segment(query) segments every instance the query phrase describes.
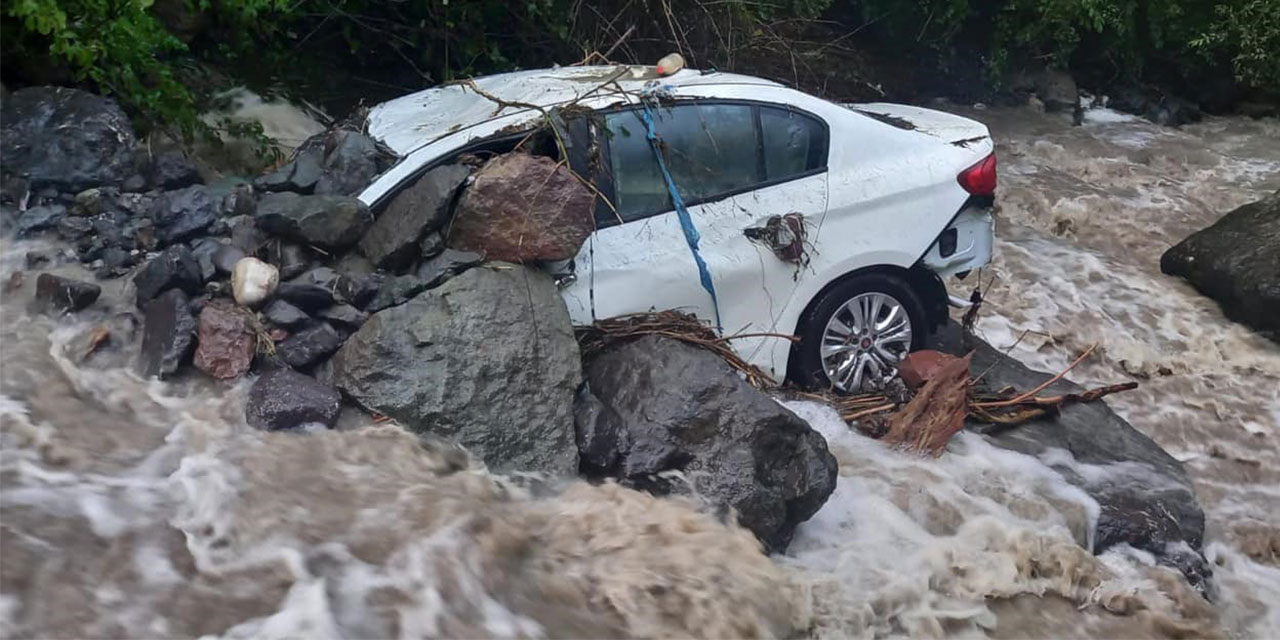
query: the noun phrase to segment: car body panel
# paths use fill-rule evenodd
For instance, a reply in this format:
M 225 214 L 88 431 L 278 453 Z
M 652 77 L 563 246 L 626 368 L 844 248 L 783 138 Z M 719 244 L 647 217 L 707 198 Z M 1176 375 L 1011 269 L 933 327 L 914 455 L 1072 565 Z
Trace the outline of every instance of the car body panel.
M 678 100 L 738 100 L 786 105 L 822 119 L 830 129 L 826 171 L 689 207 L 717 293 L 723 333 L 794 333 L 806 307 L 823 289 L 844 275 L 869 267 L 908 269 L 922 259 L 970 198 L 955 177 L 994 150 L 985 126 L 967 119 L 920 108 L 895 105 L 853 105 L 870 115 L 768 81 L 733 75 L 685 70 L 660 81 Z M 710 323 L 716 320 L 710 296 L 704 288 L 674 211 L 596 230 L 575 259 L 575 279 L 561 291 L 573 320 L 580 324 L 621 314 L 674 308 L 692 312 Z M 370 115 L 368 133 L 403 157 L 359 196 L 373 208 L 414 176 L 476 141 L 537 125 L 545 116 L 536 109 L 506 108 L 460 84 L 424 91 L 375 108 Z M 598 110 L 639 104 L 639 91 L 651 78 L 622 67 L 593 67 L 504 74 L 475 81 L 487 93 L 506 102 L 531 102 L 547 107 L 574 101 L 575 106 Z M 769 248 L 749 240 L 743 232 L 770 217 L 800 212 L 806 221 L 808 264 L 803 267 L 777 258 Z M 780 381 L 785 375 L 792 342 L 784 337 L 759 336 L 734 340 L 733 347 L 746 359 Z M 614 74 L 624 91 L 593 91 Z M 894 117 L 910 121 L 910 127 L 892 124 Z

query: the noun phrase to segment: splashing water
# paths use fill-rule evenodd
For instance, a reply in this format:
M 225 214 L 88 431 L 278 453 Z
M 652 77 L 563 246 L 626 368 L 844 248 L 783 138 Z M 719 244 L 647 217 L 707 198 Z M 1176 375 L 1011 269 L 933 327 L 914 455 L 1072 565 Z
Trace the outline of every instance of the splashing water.
M 991 123 L 1003 164 L 998 259 L 983 277 L 997 276 L 979 329 L 993 344 L 1010 351 L 1030 366 L 1057 371 L 1089 343 L 1100 342 L 1099 355 L 1070 375 L 1083 385 L 1141 378 L 1142 389 L 1107 399 L 1128 420 L 1186 463 L 1208 517 L 1206 554 L 1214 566 L 1218 597 L 1210 604 L 1145 553 L 1120 546 L 1096 557 L 1088 551 L 1099 505 L 1048 466 L 1071 460 L 1043 460 L 992 447 L 979 436 L 961 433 L 938 461 L 914 458 L 852 433 L 830 409 L 805 402 L 788 405 L 826 436 L 841 466 L 837 489 L 823 509 L 799 530 L 788 554 L 767 559 L 751 535 L 682 500 L 658 499 L 608 484 L 521 482 L 487 473 L 461 451 L 381 425 L 307 434 L 257 432 L 243 422 L 247 382 L 225 387 L 194 376 L 165 383 L 141 380 L 108 350 L 81 364 L 77 336 L 109 317 L 86 312 L 75 324 L 28 316 L 14 297 L 0 308 L 0 635 L 56 637 L 513 637 L 591 636 L 834 637 L 1268 637 L 1280 630 L 1279 492 L 1280 348 L 1225 319 L 1214 304 L 1157 270 L 1160 252 L 1230 208 L 1280 186 L 1280 126 L 1273 122 L 1220 119 L 1175 131 L 1114 117 L 1091 117 L 1077 129 L 1058 116 L 998 109 L 968 114 Z M 0 246 L 0 282 L 19 266 L 28 244 Z M 103 299 L 120 310 L 128 306 L 126 292 L 106 288 Z

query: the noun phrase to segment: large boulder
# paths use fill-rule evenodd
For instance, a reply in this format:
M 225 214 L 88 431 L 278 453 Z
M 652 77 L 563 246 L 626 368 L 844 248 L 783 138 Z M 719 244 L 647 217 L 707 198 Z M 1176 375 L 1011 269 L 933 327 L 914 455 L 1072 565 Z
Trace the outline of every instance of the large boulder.
M 246 404 L 246 419 L 249 425 L 259 429 L 270 430 L 290 429 L 307 424 L 321 424 L 331 427 L 336 421 L 340 411 L 341 397 L 336 390 L 307 376 L 288 369 L 277 369 L 264 374 L 252 386 Z
M 1212 225 L 1195 233 L 1165 252 L 1161 259 L 1161 270 L 1167 274 L 1184 277 L 1202 293 L 1217 301 L 1229 318 L 1256 328 L 1273 339 L 1280 341 L 1280 190 L 1265 199 L 1242 206 L 1228 213 Z
M 397 195 L 380 215 L 359 243 L 360 250 L 378 268 L 395 270 L 407 265 L 420 254 L 419 240 L 426 234 L 443 226 L 447 220 L 450 206 L 457 189 L 469 174 L 467 166 L 454 164 L 437 167 L 426 173 L 412 185 Z
M 144 310 L 144 325 L 139 364 L 139 368 L 144 376 L 154 376 L 165 377 L 177 372 L 191 352 L 196 332 L 196 320 L 190 311 L 188 298 L 180 289 L 171 289 L 147 303 Z
M 475 268 L 400 305 L 372 315 L 332 358 L 333 381 L 345 395 L 372 411 L 392 417 L 415 432 L 426 432 L 455 439 L 498 472 L 527 471 L 571 475 L 579 469 L 572 419 L 573 397 L 581 376 L 579 353 L 568 314 L 551 277 L 541 272 L 511 265 L 494 265 L 489 268 Z
M 207 229 L 219 218 L 219 202 L 211 196 L 207 187 L 200 185 L 196 185 L 162 194 L 152 205 L 150 216 L 157 230 L 158 238 L 164 245 L 188 240 L 202 234 Z
M 577 431 L 584 461 L 597 467 L 586 471 L 617 478 L 631 485 L 660 493 L 673 487 L 658 474 L 681 470 L 694 484 L 699 495 L 736 510 L 740 524 L 754 532 L 771 553 L 785 550 L 797 525 L 815 514 L 835 488 L 838 465 L 823 437 L 796 415 L 744 381 L 722 358 L 701 349 L 663 337 L 649 336 L 598 354 L 586 367 L 585 376 L 592 399 L 581 396 L 577 413 Z
M 493 158 L 477 172 L 473 182 L 460 197 L 448 236 L 448 244 L 452 248 L 479 253 L 487 259 L 517 262 L 566 260 L 575 256 L 584 241 L 594 230 L 594 194 L 566 168 L 550 158 L 519 153 L 510 153 Z
M 361 238 L 373 218 L 365 204 L 355 198 L 335 195 L 317 195 L 305 196 L 288 192 L 266 194 L 259 202 L 256 214 L 258 225 L 267 232 L 326 250 L 342 250 L 355 244 Z
M 189 294 L 198 293 L 203 283 L 202 272 L 198 262 L 189 248 L 184 245 L 174 245 L 166 249 L 147 263 L 134 277 L 137 305 L 141 306 L 167 289 L 178 288 Z
M 1183 571 L 1193 585 L 1202 585 L 1210 570 L 1198 553 L 1204 537 L 1204 516 L 1183 466 L 1148 437 L 1132 427 L 1103 402 L 1070 405 L 1053 416 L 1033 420 L 1009 429 L 996 429 L 970 419 L 966 427 L 981 434 L 994 445 L 1039 458 L 1099 502 L 1101 509 L 1094 534 L 1093 551 L 1098 554 L 1120 543 L 1150 552 L 1161 562 Z M 973 336 L 965 346 L 959 326 L 951 322 L 934 337 L 937 350 L 959 355 L 975 350 L 970 365 L 972 376 L 982 375 L 983 384 L 995 389 L 1012 386 L 1018 389 L 1034 389 L 1052 375 L 1032 370 Z M 1067 380 L 1058 380 L 1044 390 L 1044 394 L 1080 393 L 1084 389 Z
M 0 118 L 0 152 L 5 173 L 15 174 L 28 180 L 33 188 L 52 187 L 74 193 L 93 186 L 121 184 L 133 174 L 135 135 L 128 118 L 113 100 L 75 89 L 52 87 L 31 87 L 18 90 L 4 100 Z
M 326 134 L 323 172 L 315 184 L 315 194 L 357 195 L 369 185 L 378 173 L 378 151 L 372 139 L 357 132 L 342 129 L 338 129 Z
M 244 312 L 227 304 L 211 303 L 203 308 L 198 319 L 198 342 L 193 361 L 194 366 L 212 377 L 220 379 L 235 379 L 248 372 L 254 356 L 256 345 L 256 337 Z
M 29 236 L 41 231 L 45 231 L 55 228 L 64 217 L 66 213 L 66 207 L 59 204 L 32 207 L 23 212 L 18 216 L 14 225 L 17 238 L 21 238 Z

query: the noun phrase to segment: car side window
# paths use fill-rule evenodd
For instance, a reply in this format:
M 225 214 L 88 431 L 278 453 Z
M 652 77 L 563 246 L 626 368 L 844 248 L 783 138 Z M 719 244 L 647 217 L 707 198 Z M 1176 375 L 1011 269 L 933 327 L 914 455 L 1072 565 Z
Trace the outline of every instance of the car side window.
M 654 127 L 661 140 L 664 161 L 683 200 L 690 206 L 729 194 L 744 192 L 758 185 L 782 181 L 826 166 L 827 136 L 825 126 L 815 118 L 796 111 L 751 103 L 699 102 L 652 108 Z M 601 227 L 616 224 L 619 216 L 625 223 L 674 209 L 668 188 L 649 142 L 642 108 L 605 113 L 613 200 L 618 216 L 602 207 L 597 218 Z
M 766 179 L 772 181 L 788 178 L 822 167 L 825 163 L 826 147 L 826 129 L 814 118 L 791 110 L 769 107 L 760 107 L 760 118 Z

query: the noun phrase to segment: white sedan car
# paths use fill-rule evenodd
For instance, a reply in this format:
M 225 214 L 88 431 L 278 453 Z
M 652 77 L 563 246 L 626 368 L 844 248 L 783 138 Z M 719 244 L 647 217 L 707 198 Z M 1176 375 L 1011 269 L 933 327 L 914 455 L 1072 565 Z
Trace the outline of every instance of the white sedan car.
M 996 164 L 988 128 L 972 120 L 923 108 L 885 104 L 838 105 L 767 80 L 734 74 L 685 70 L 660 78 L 652 67 L 575 67 L 502 74 L 425 90 L 378 106 L 369 113 L 367 132 L 400 158 L 359 197 L 376 210 L 425 171 L 468 152 L 506 150 L 550 118 L 562 133 L 570 166 L 591 179 L 600 193 L 596 230 L 570 265 L 557 265 L 564 299 L 575 324 L 636 312 L 675 309 L 694 313 L 734 339 L 737 353 L 777 379 L 850 392 L 874 386 L 893 374 L 900 359 L 946 320 L 949 298 L 943 280 L 986 265 L 991 258 Z

